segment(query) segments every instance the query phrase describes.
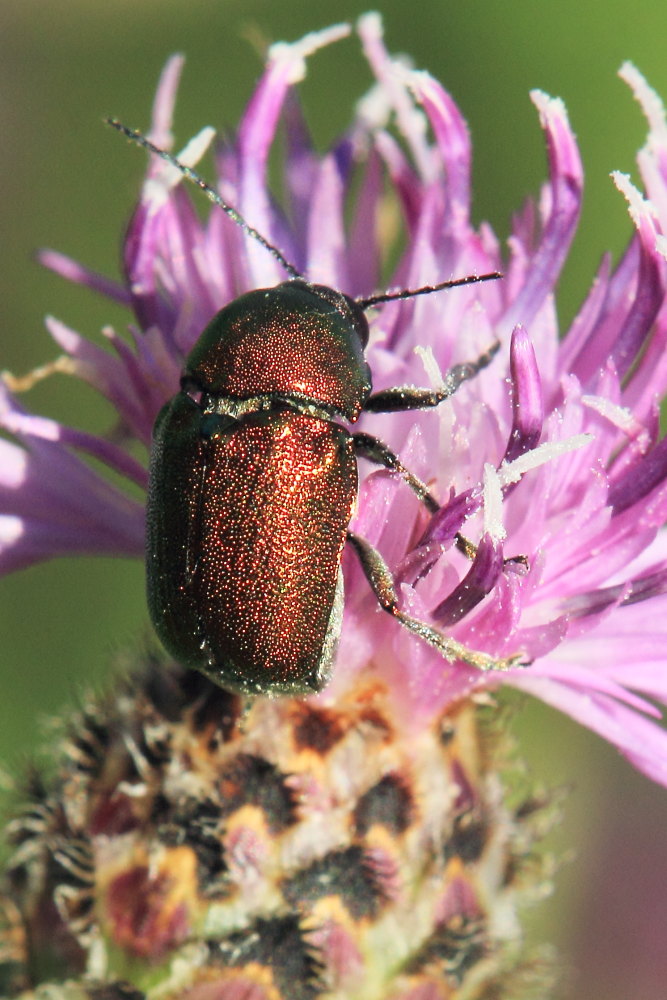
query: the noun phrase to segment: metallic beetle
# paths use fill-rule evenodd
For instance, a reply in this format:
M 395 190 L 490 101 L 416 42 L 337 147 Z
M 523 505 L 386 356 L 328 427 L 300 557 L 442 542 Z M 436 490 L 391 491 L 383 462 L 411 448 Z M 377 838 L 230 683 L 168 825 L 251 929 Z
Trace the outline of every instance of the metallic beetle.
M 312 284 L 193 171 L 134 131 L 111 119 L 110 124 L 181 171 L 280 262 L 292 278 L 276 287 L 251 291 L 225 306 L 210 322 L 186 360 L 180 391 L 160 412 L 154 428 L 147 513 L 147 591 L 151 619 L 164 646 L 179 661 L 198 670 L 223 687 L 245 694 L 298 695 L 320 691 L 330 676 L 341 625 L 343 598 L 341 556 L 346 540 L 352 544 L 381 607 L 450 660 L 460 659 L 482 670 L 514 664 L 471 650 L 400 610 L 391 574 L 377 550 L 348 529 L 357 497 L 357 455 L 398 473 L 433 513 L 438 506 L 425 487 L 381 441 L 365 433 L 351 433 L 344 424 L 353 424 L 363 411 L 387 412 L 436 406 L 492 360 L 497 345 L 473 363 L 456 366 L 437 390 L 396 387 L 372 395 L 371 373 L 363 355 L 369 332 L 363 309 L 388 299 L 405 298 L 497 275 L 475 277 L 357 300 L 325 286 Z

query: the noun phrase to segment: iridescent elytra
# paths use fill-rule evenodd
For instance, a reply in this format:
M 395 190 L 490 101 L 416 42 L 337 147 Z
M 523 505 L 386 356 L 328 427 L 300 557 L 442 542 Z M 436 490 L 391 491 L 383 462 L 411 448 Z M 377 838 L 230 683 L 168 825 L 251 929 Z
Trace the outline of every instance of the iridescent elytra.
M 290 279 L 274 287 L 254 290 L 229 303 L 214 316 L 185 361 L 180 390 L 161 410 L 154 428 L 147 511 L 147 590 L 150 616 L 164 647 L 180 662 L 199 671 L 226 689 L 249 695 L 306 695 L 322 690 L 330 677 L 341 627 L 343 601 L 342 550 L 350 542 L 381 607 L 449 660 L 461 660 L 480 669 L 504 668 L 510 663 L 470 649 L 399 609 L 393 579 L 382 557 L 368 542 L 348 530 L 357 497 L 357 456 L 362 456 L 398 474 L 432 513 L 439 507 L 426 488 L 378 438 L 349 430 L 363 412 L 391 412 L 437 406 L 491 361 L 498 344 L 470 363 L 455 366 L 437 390 L 398 386 L 373 394 L 371 373 L 364 356 L 369 330 L 364 310 L 388 300 L 432 293 L 444 288 L 499 277 L 496 272 L 357 300 L 326 286 L 310 284 L 288 260 L 190 168 L 116 120 L 108 122 L 136 143 L 173 165 L 281 263 Z

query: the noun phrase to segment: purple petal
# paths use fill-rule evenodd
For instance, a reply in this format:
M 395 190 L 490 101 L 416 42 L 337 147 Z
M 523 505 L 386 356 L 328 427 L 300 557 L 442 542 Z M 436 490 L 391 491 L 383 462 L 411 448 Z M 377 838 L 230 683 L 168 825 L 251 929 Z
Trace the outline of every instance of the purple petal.
M 31 416 L 24 412 L 9 395 L 0 382 L 0 423 L 5 429 L 18 438 L 38 438 L 44 441 L 54 442 L 83 451 L 102 462 L 119 474 L 131 480 L 144 489 L 147 487 L 147 470 L 119 447 L 94 435 L 70 428 L 44 417 Z
M 609 502 L 616 515 L 637 503 L 662 484 L 667 476 L 667 438 L 663 438 L 648 454 L 642 457 L 626 470 L 620 478 L 611 484 L 609 494 Z
M 512 428 L 503 461 L 509 462 L 537 446 L 541 435 L 544 416 L 541 382 L 534 350 L 526 331 L 520 326 L 513 331 L 510 349 L 510 367 L 512 382 L 512 405 L 513 419 Z
M 404 69 L 399 62 L 390 57 L 383 43 L 383 28 L 380 16 L 375 13 L 368 13 L 359 18 L 357 28 L 366 57 L 378 81 L 381 85 L 383 93 L 391 104 L 396 115 L 399 131 L 405 139 L 422 178 L 426 180 L 433 178 L 435 161 L 425 139 L 424 121 L 422 113 L 416 109 L 407 86 L 407 72 L 400 72 Z
M 601 315 L 603 311 L 608 293 L 611 267 L 611 255 L 604 254 L 599 269 L 593 280 L 590 290 L 562 343 L 559 359 L 560 363 L 560 371 L 564 374 L 575 374 L 583 383 L 587 380 L 580 369 L 580 358 L 586 359 L 588 350 L 592 345 Z
M 309 217 L 307 272 L 309 280 L 335 288 L 348 290 L 350 286 L 347 264 L 347 252 L 344 222 L 344 201 L 346 190 L 345 180 L 335 154 L 328 154 L 321 163 L 313 189 Z
M 278 121 L 289 87 L 302 79 L 305 73 L 304 59 L 318 49 L 350 34 L 348 25 L 339 25 L 307 36 L 299 42 L 290 45 L 283 43 L 271 47 L 267 68 L 249 104 L 238 131 L 238 143 L 240 162 L 240 192 L 239 209 L 250 223 L 270 240 L 273 233 L 273 216 L 266 186 L 266 168 L 269 149 L 274 137 Z M 284 277 L 281 267 L 264 249 L 251 241 L 247 241 L 246 254 L 250 264 L 248 279 L 250 287 L 272 286 Z
M 467 125 L 455 103 L 441 85 L 428 72 L 413 73 L 410 79 L 412 89 L 425 110 L 434 132 L 446 173 L 447 190 L 450 207 L 456 216 L 455 229 L 467 224 L 470 201 L 471 145 Z
M 504 327 L 509 330 L 520 324 L 530 328 L 532 320 L 552 292 L 568 252 L 577 224 L 580 210 L 582 189 L 582 168 L 576 140 L 570 128 L 565 109 L 560 100 L 549 98 L 537 90 L 531 96 L 540 114 L 540 121 L 546 135 L 550 172 L 549 203 L 540 243 L 532 257 L 530 270 L 523 288 L 506 312 L 504 318 Z
M 420 183 L 413 168 L 395 139 L 387 133 L 380 131 L 374 135 L 375 145 L 387 168 L 392 185 L 403 209 L 407 231 L 408 241 L 412 241 L 418 218 L 421 201 L 420 194 Z
M 123 286 L 85 267 L 66 255 L 50 249 L 43 249 L 37 252 L 37 260 L 44 266 L 67 280 L 84 286 L 126 307 L 131 304 L 131 296 Z
M 185 61 L 184 56 L 175 53 L 168 60 L 160 77 L 153 106 L 150 138 L 157 147 L 169 150 L 172 145 L 172 136 L 171 131 L 175 104 L 181 76 Z
M 503 569 L 503 546 L 489 535 L 484 533 L 478 545 L 477 551 L 467 574 L 451 594 L 436 607 L 432 613 L 433 620 L 443 626 L 450 626 L 462 619 L 488 595 L 496 584 Z
M 378 225 L 383 189 L 383 181 L 380 157 L 374 148 L 369 153 L 355 208 L 349 238 L 348 258 L 351 272 L 348 277 L 349 283 L 346 287 L 351 297 L 367 295 L 379 287 L 381 259 Z
M 650 205 L 644 200 L 623 174 L 615 173 L 614 178 L 617 186 L 628 199 L 630 212 L 637 229 L 640 246 L 639 264 L 635 289 L 630 310 L 613 348 L 612 356 L 621 377 L 625 375 L 637 356 L 651 329 L 652 324 L 660 308 L 664 295 L 663 273 L 664 269 L 664 259 L 657 249 L 657 233 L 655 221 Z
M 136 357 L 125 343 L 110 333 L 109 338 L 120 353 L 120 360 L 85 339 L 61 322 L 51 317 L 47 317 L 46 324 L 51 335 L 61 348 L 73 359 L 78 376 L 98 390 L 114 407 L 126 426 L 131 429 L 138 438 L 146 443 L 150 441 L 151 428 L 157 412 L 164 399 L 160 400 L 147 412 L 146 403 L 151 401 L 150 382 L 150 371 L 147 367 L 141 368 Z M 176 370 L 171 382 L 171 392 L 175 391 L 178 376 Z
M 656 569 L 651 573 L 623 583 L 576 595 L 564 603 L 563 608 L 570 616 L 579 617 L 595 615 L 614 606 L 629 605 L 659 596 L 667 592 L 667 567 L 661 567 Z
M 286 150 L 284 173 L 284 182 L 286 189 L 289 214 L 293 224 L 295 245 L 292 251 L 296 254 L 306 244 L 309 214 L 314 183 L 319 171 L 319 159 L 313 147 L 313 143 L 296 94 L 292 90 L 286 97 L 283 116 Z M 305 262 L 297 257 L 296 262 L 301 270 L 305 270 Z
M 133 501 L 111 486 L 58 443 L 30 438 L 27 451 L 0 439 L 0 522 L 0 573 L 12 571 L 55 556 L 91 553 L 140 557 L 144 548 L 144 516 L 143 505 Z
M 480 490 L 469 490 L 455 496 L 451 496 L 449 501 L 441 507 L 432 517 L 427 530 L 420 540 L 419 545 L 426 545 L 432 542 L 443 544 L 453 541 L 456 535 L 460 531 L 468 517 L 480 509 L 482 499 Z
M 563 712 L 612 743 L 641 771 L 658 783 L 667 785 L 667 732 L 634 711 L 603 695 L 593 695 L 587 690 L 575 690 L 568 686 L 542 678 L 532 679 L 528 670 L 519 678 L 512 677 L 511 683 L 530 693 Z

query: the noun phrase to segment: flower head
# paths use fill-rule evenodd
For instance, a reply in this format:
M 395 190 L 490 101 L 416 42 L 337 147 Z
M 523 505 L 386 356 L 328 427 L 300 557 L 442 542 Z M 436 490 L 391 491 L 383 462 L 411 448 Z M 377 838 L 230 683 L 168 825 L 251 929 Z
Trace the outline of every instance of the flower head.
M 500 658 L 521 652 L 531 665 L 499 674 L 448 661 L 382 614 L 351 552 L 344 555 L 347 604 L 333 681 L 318 700 L 325 706 L 339 700 L 361 676 L 385 684 L 398 717 L 416 730 L 470 692 L 508 683 L 555 705 L 614 742 L 640 769 L 667 784 L 667 737 L 652 720 L 659 713 L 646 698 L 666 699 L 663 665 L 667 568 L 663 523 L 667 510 L 667 449 L 659 431 L 659 403 L 667 387 L 664 236 L 667 219 L 667 131 L 661 106 L 633 68 L 623 70 L 650 118 L 650 136 L 638 160 L 648 199 L 620 174 L 614 180 L 627 200 L 636 233 L 616 269 L 606 257 L 570 330 L 560 339 L 553 291 L 576 228 L 583 184 L 578 151 L 562 102 L 533 93 L 547 145 L 549 176 L 537 205 L 529 203 L 515 219 L 506 260 L 488 225 L 475 230 L 470 221 L 470 142 L 461 114 L 438 82 L 387 55 L 376 16 L 361 19 L 358 32 L 377 84 L 359 104 L 348 132 L 322 157 L 314 152 L 292 91 L 313 52 L 348 32 L 342 25 L 271 49 L 266 69 L 234 138 L 216 151 L 221 193 L 312 282 L 368 297 L 381 282 L 382 228 L 388 183 L 401 210 L 407 245 L 388 284 L 403 289 L 499 268 L 504 280 L 382 305 L 370 314 L 371 335 L 367 353 L 376 391 L 392 385 L 436 385 L 454 365 L 473 360 L 497 340 L 502 345 L 493 363 L 437 410 L 361 416 L 360 426 L 388 443 L 410 470 L 427 482 L 442 506 L 432 517 L 398 477 L 362 466 L 359 503 L 351 528 L 379 548 L 397 580 L 402 607 L 466 644 Z M 285 280 L 281 264 L 218 210 L 201 223 L 179 173 L 154 157 L 124 243 L 125 281 L 118 285 L 49 250 L 41 255 L 47 266 L 127 305 L 134 315 L 130 342 L 105 330 L 111 352 L 96 346 L 57 320 L 48 319 L 49 331 L 66 356 L 59 366 L 88 381 L 115 406 L 128 437 L 148 447 L 156 414 L 177 388 L 184 360 L 213 313 L 243 292 Z M 11 393 L 10 379 L 2 387 L 1 424 L 18 442 L 0 441 L 0 567 L 6 571 L 66 552 L 143 555 L 143 506 L 86 464 L 91 454 L 129 483 L 146 486 L 147 470 L 124 446 L 26 413 Z M 157 93 L 150 137 L 159 147 L 171 146 L 170 123 L 182 60 L 169 62 Z M 286 125 L 285 204 L 278 207 L 267 189 L 267 160 L 280 120 Z M 181 162 L 194 165 L 212 139 L 207 128 L 180 153 Z M 455 543 L 461 532 L 476 545 L 465 555 Z

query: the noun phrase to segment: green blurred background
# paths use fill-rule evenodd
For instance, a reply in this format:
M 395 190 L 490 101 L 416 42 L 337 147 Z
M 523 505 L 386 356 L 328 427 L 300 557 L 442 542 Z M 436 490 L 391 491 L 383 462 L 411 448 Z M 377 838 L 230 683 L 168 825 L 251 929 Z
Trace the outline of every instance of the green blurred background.
M 2 195 L 0 366 L 20 373 L 56 355 L 41 321 L 50 312 L 92 338 L 108 322 L 123 330 L 123 313 L 31 263 L 35 247 L 53 246 L 109 275 L 118 274 L 119 238 L 142 173 L 145 158 L 101 125 L 107 113 L 145 129 L 157 77 L 169 53 L 185 51 L 187 62 L 175 123 L 179 142 L 206 124 L 235 124 L 260 69 L 256 40 L 293 40 L 305 32 L 363 12 L 363 0 L 298 0 L 130 0 L 0 1 L 0 100 Z M 615 72 L 625 58 L 635 62 L 656 89 L 667 95 L 667 11 L 664 0 L 644 0 L 631 6 L 614 1 L 582 5 L 580 0 L 446 3 L 441 0 L 386 0 L 383 7 L 389 50 L 409 52 L 416 63 L 438 76 L 458 101 L 471 126 L 475 152 L 475 211 L 477 220 L 488 219 L 504 239 L 511 214 L 546 175 L 542 139 L 527 91 L 535 86 L 564 98 L 581 144 L 587 183 L 582 227 L 558 292 L 563 323 L 570 319 L 604 248 L 618 254 L 631 232 L 625 206 L 607 175 L 614 168 L 634 172 L 634 155 L 646 133 L 641 113 Z M 528 918 L 533 938 L 557 942 L 574 971 L 564 994 L 578 1000 L 656 1000 L 664 995 L 667 978 L 667 793 L 633 773 L 611 748 L 539 706 L 528 705 L 517 724 L 530 765 L 538 779 L 572 787 L 565 819 L 550 839 L 555 848 L 577 851 L 558 877 L 555 895 Z M 0 761 L 20 765 L 43 735 L 47 713 L 74 705 L 84 682 L 103 680 L 113 656 L 146 629 L 142 566 L 121 561 L 85 559 L 37 566 L 0 582 L 0 666 L 1 670 Z M 347 123 L 352 105 L 370 81 L 355 40 L 347 40 L 313 58 L 302 92 L 316 139 L 324 146 Z M 105 429 L 110 418 L 91 391 L 56 377 L 30 394 L 28 406 L 86 428 Z

